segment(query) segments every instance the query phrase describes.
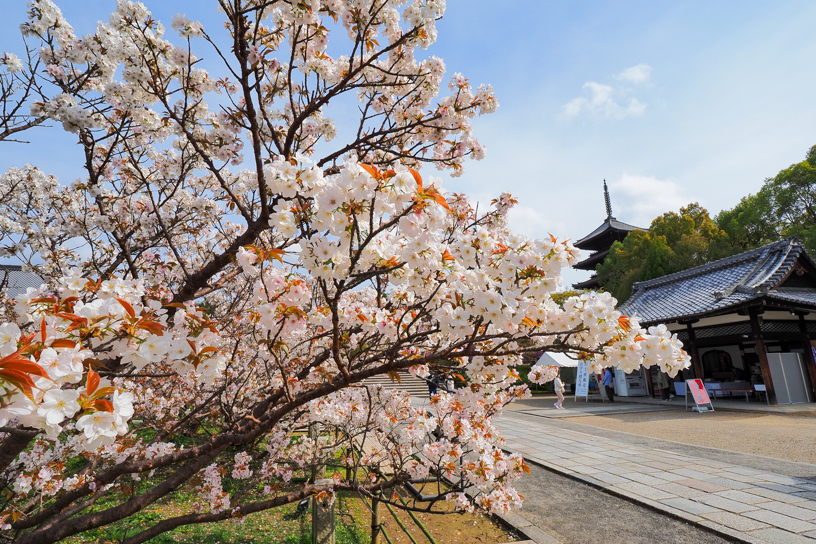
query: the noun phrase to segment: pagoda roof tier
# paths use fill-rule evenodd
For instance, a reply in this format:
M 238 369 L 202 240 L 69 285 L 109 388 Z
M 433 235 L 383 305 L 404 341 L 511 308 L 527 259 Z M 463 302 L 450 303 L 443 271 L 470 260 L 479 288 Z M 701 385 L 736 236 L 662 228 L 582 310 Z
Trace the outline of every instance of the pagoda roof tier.
M 582 282 L 576 283 L 571 286 L 575 289 L 598 289 L 600 286 L 599 279 L 597 275 L 592 275 L 589 279 Z
M 604 250 L 593 253 L 583 260 L 572 266 L 576 269 L 594 271 L 597 265 L 601 263 L 606 257 L 609 253 L 610 249 Z
M 594 250 L 607 249 L 616 241 L 620 241 L 630 232 L 634 230 L 643 230 L 638 227 L 621 222 L 612 217 L 607 217 L 603 223 L 588 235 L 574 243 L 575 247 L 585 250 Z

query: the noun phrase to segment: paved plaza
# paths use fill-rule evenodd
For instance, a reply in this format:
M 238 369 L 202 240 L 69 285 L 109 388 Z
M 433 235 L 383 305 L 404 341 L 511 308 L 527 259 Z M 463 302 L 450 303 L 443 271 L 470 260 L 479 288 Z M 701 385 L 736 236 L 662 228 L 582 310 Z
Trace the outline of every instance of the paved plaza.
M 558 417 L 556 410 L 533 409 L 506 412 L 496 423 L 507 441 L 507 449 L 521 453 L 531 462 L 588 483 L 611 493 L 653 508 L 679 519 L 712 529 L 729 538 L 759 544 L 816 543 L 816 480 L 725 462 L 722 455 L 714 459 L 648 447 L 565 428 L 549 417 Z M 801 473 L 812 475 L 816 466 L 801 464 L 805 469 Z M 582 408 L 593 412 L 598 409 L 590 405 Z M 625 410 L 627 405 L 613 408 Z M 524 517 L 524 508 L 517 515 Z

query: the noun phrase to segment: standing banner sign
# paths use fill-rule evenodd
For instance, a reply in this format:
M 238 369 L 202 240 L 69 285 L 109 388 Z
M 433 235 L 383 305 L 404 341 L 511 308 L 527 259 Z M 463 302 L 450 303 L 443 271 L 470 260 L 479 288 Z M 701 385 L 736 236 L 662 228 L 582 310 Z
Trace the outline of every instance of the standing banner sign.
M 578 363 L 576 377 L 575 397 L 576 401 L 579 396 L 584 396 L 588 401 L 589 387 L 589 375 L 587 372 L 587 361 L 579 361 Z
M 705 388 L 703 381 L 699 379 L 690 379 L 685 381 L 686 385 L 686 410 L 688 410 L 688 396 L 690 392 L 695 404 L 691 411 L 705 412 L 710 411 L 714 411 L 713 405 Z

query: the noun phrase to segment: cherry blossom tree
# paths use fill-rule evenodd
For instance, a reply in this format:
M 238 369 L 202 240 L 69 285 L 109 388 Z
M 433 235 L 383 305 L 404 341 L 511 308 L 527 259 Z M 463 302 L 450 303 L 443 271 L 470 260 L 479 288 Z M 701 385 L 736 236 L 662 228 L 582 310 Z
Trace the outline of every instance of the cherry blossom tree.
M 625 370 L 654 365 L 672 374 L 690 364 L 678 341 L 662 327 L 643 331 L 634 317 L 621 316 L 609 294 L 582 294 L 559 306 L 549 296 L 560 287 L 560 270 L 576 261 L 577 251 L 567 242 L 548 235 L 535 241 L 508 231 L 506 217 L 515 201 L 505 192 L 480 214 L 464 195 L 447 193 L 423 166 L 463 174 L 465 158 L 481 159 L 485 151 L 471 131 L 472 118 L 495 111 L 498 103 L 489 85 L 475 87 L 458 72 L 445 82 L 445 63 L 423 52 L 434 43 L 444 0 L 219 0 L 228 33 L 176 15 L 168 31 L 142 4 L 123 0 L 93 34 L 79 37 L 52 0 L 33 0 L 22 31 L 32 49 L 28 72 L 11 52 L 4 55 L 2 81 L 18 81 L 18 90 L 5 95 L 9 123 L 22 130 L 47 119 L 77 136 L 85 177 L 68 184 L 30 164 L 10 168 L 0 178 L 0 257 L 17 260 L 44 278 L 43 285 L 15 298 L 0 326 L 0 403 L 3 537 L 18 543 L 49 543 L 130 518 L 157 502 L 193 491 L 200 499 L 190 510 L 136 527 L 123 542 L 138 543 L 180 526 L 239 518 L 315 495 L 351 491 L 410 509 L 393 492 L 411 479 L 438 477 L 447 483 L 438 499 L 452 502 L 457 510 L 506 511 L 522 504 L 511 484 L 527 470 L 521 455 L 507 455 L 492 421 L 506 404 L 529 393 L 513 368 L 526 353 L 549 349 L 590 361 L 593 371 L 613 364 Z M 458 375 L 460 388 L 438 394 L 423 406 L 404 393 L 365 382 L 382 373 L 397 379 L 406 370 L 424 379 L 434 370 Z M 330 486 L 318 486 L 304 475 L 323 466 L 341 467 Z M 541 368 L 530 375 L 539 382 L 552 379 L 552 372 Z M 25 123 L 13 120 L 23 104 L 32 112 Z M 221 68 L 202 69 L 202 54 Z

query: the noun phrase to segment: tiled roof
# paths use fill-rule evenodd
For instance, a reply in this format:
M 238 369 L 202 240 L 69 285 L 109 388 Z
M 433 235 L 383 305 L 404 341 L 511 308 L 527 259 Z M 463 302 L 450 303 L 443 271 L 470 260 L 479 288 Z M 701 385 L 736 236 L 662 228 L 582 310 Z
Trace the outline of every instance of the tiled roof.
M 598 289 L 600 286 L 599 277 L 594 273 L 590 278 L 584 281 L 573 284 L 572 287 L 575 289 Z
M 771 299 L 800 306 L 816 307 L 816 289 L 777 287 L 800 257 L 807 259 L 815 268 L 816 265 L 799 242 L 791 238 L 690 269 L 633 285 L 633 295 L 619 308 L 625 313 L 638 316 L 644 324 L 673 321 L 719 313 L 759 298 Z
M 626 232 L 634 230 L 640 230 L 640 228 L 635 226 L 624 223 L 617 220 L 613 217 L 608 217 L 602 224 L 589 234 L 581 239 L 574 243 L 575 246 L 583 249 L 581 246 L 590 242 L 595 238 L 601 235 L 607 231 L 622 231 Z
M 589 270 L 594 271 L 597 265 L 603 261 L 609 253 L 610 249 L 605 250 L 596 252 L 591 254 L 585 259 L 572 266 L 576 269 Z
M 28 287 L 39 287 L 43 282 L 42 277 L 30 272 L 23 272 L 20 266 L 16 265 L 6 265 L 0 264 L 0 287 L 10 299 L 21 293 L 25 293 Z

